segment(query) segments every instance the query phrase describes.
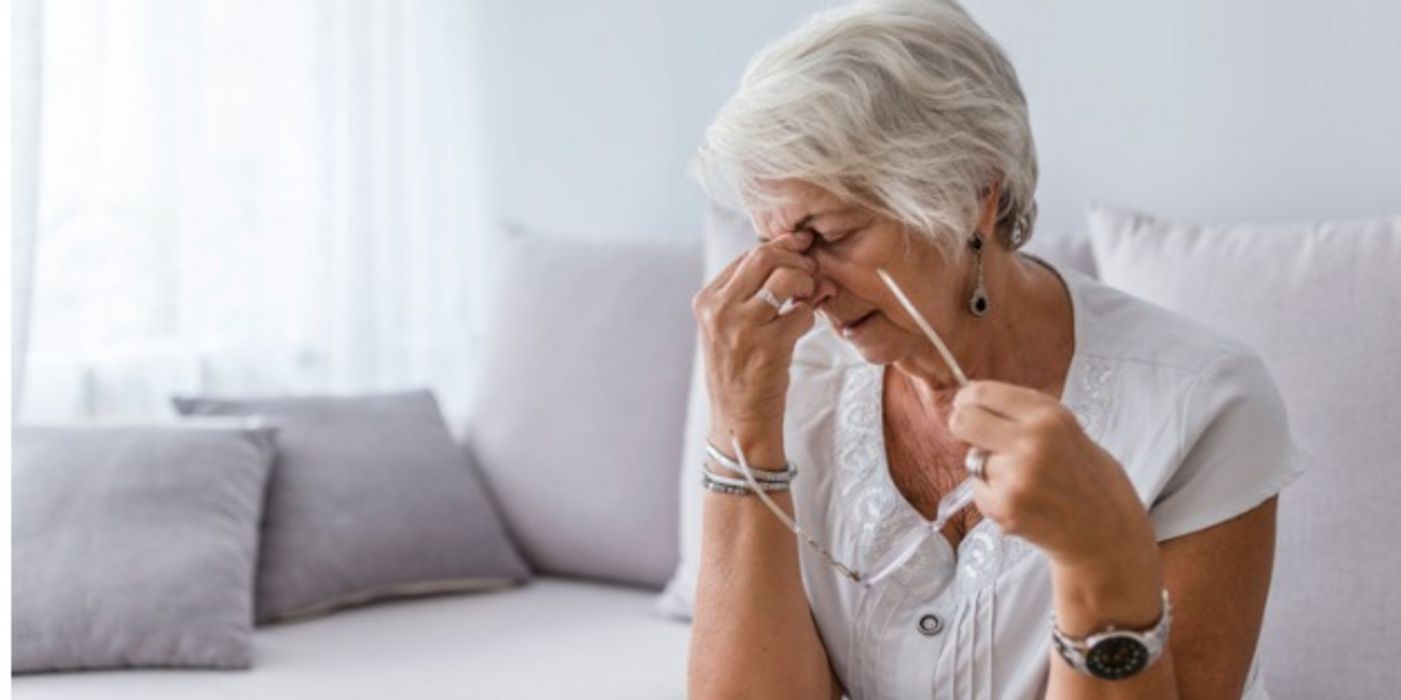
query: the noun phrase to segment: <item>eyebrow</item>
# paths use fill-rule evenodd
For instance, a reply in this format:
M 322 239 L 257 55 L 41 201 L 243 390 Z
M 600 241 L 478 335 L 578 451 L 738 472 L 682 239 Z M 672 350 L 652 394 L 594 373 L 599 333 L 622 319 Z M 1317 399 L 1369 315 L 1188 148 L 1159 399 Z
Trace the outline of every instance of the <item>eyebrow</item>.
M 809 214 L 790 227 L 789 230 L 793 232 L 800 231 L 809 226 L 814 219 L 819 218 L 820 214 Z
M 789 232 L 795 232 L 800 231 L 812 224 L 816 219 L 846 212 L 846 208 L 840 209 L 831 209 L 807 215 L 791 226 L 784 229 Z M 762 235 L 758 237 L 760 241 L 767 242 L 773 238 L 767 238 Z
M 808 215 L 797 222 L 790 230 L 793 231 L 798 231 L 810 225 L 815 220 L 824 217 L 839 214 L 848 211 L 846 207 L 838 209 L 830 209 Z

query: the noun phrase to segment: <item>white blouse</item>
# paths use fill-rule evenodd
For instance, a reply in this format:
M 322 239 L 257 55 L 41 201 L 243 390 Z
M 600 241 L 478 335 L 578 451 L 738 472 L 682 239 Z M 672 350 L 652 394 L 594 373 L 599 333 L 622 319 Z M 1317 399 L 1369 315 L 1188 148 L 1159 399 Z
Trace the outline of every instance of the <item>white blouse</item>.
M 1306 460 L 1291 437 L 1282 401 L 1264 365 L 1252 350 L 1197 323 L 1072 271 L 1054 268 L 1068 287 L 1073 308 L 1075 347 L 1061 398 L 1090 436 L 1119 460 L 1147 508 L 1159 542 L 1196 531 L 1247 512 L 1302 474 Z M 1050 668 L 1052 589 L 1046 557 L 1026 540 L 1002 534 L 994 521 L 984 518 L 964 536 L 956 553 L 943 536 L 933 537 L 900 571 L 868 591 L 845 578 L 808 547 L 799 548 L 803 582 L 826 652 L 850 698 L 1038 699 L 1044 696 Z M 868 364 L 822 323 L 796 346 L 785 424 L 787 453 L 801 471 L 793 490 L 799 525 L 825 543 L 840 561 L 866 570 L 923 518 L 895 487 L 888 470 L 882 422 L 883 366 Z M 1257 647 L 1243 698 L 1266 700 Z

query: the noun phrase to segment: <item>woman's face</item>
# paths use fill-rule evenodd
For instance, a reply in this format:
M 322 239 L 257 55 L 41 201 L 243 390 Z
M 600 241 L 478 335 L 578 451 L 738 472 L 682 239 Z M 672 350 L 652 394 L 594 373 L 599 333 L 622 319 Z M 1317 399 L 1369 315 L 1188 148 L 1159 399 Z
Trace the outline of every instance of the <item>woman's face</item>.
M 870 363 L 889 364 L 928 350 L 929 342 L 877 274 L 877 268 L 884 268 L 931 324 L 943 334 L 957 334 L 961 319 L 958 299 L 967 299 L 956 290 L 971 289 L 971 265 L 952 265 L 939 248 L 921 236 L 905 232 L 896 221 L 860 206 L 849 203 L 816 186 L 789 180 L 773 185 L 784 205 L 751 212 L 759 237 L 766 239 L 806 228 L 813 233 L 814 241 L 805 254 L 817 262 L 816 289 L 811 302 L 834 329 Z

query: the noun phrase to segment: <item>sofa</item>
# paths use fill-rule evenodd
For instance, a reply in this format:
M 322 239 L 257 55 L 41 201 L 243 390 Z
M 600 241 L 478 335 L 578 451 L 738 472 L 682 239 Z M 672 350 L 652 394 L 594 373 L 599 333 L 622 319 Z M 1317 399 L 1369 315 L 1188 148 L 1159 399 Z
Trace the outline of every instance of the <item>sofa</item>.
M 591 242 L 522 235 L 503 265 L 480 397 L 461 445 L 482 472 L 508 531 L 534 573 L 527 583 L 494 591 L 401 597 L 256 629 L 251 670 L 126 669 L 15 676 L 11 692 L 21 700 L 104 698 L 653 698 L 684 697 L 688 636 L 682 579 L 694 576 L 683 512 L 693 474 L 678 467 L 695 448 L 684 426 L 697 423 L 694 325 L 688 302 L 706 275 L 753 239 L 743 218 L 711 210 L 702 239 Z M 1275 579 L 1262 637 L 1268 690 L 1275 699 L 1391 697 L 1401 679 L 1393 659 L 1401 652 L 1401 597 L 1396 586 L 1401 559 L 1390 538 L 1401 529 L 1401 432 L 1392 427 L 1401 405 L 1401 218 L 1326 224 L 1209 226 L 1167 221 L 1124 210 L 1095 207 L 1087 233 L 1035 236 L 1030 249 L 1054 264 L 1072 267 L 1234 333 L 1261 351 L 1286 397 L 1293 428 L 1314 460 L 1308 473 L 1282 495 Z

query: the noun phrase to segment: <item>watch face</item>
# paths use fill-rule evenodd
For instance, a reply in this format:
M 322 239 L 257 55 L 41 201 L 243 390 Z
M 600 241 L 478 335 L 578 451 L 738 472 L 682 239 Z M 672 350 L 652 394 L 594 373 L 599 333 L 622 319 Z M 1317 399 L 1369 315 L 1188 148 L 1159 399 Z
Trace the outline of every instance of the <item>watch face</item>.
M 1098 641 L 1087 653 L 1085 659 L 1086 668 L 1094 675 L 1101 678 L 1113 680 L 1125 678 L 1135 674 L 1146 666 L 1149 654 L 1145 645 L 1132 636 L 1114 636 Z

